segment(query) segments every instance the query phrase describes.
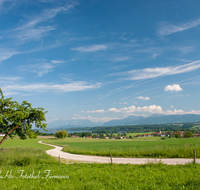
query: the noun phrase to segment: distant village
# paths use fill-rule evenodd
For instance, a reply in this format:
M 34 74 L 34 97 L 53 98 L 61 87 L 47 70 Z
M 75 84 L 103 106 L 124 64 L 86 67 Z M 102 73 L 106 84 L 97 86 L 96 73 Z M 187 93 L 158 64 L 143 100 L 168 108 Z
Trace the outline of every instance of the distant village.
M 87 133 L 88 132 L 79 133 L 69 134 L 68 137 L 79 138 L 77 137 L 87 138 L 104 139 L 130 139 L 144 137 L 153 137 L 170 138 L 183 138 L 196 137 L 200 137 L 200 134 L 198 133 L 193 133 L 189 131 L 185 132 L 184 131 L 180 131 L 164 132 L 158 131 L 156 132 L 148 133 L 144 134 L 140 134 L 127 136 L 126 132 L 120 133 L 117 134 L 119 135 L 107 134 L 96 134 L 92 135 L 90 132 L 90 135 L 86 135 Z
M 97 134 L 93 134 L 90 132 L 80 132 L 70 133 L 67 135 L 68 137 L 77 138 L 87 138 L 104 139 L 131 139 L 145 137 L 161 137 L 162 139 L 169 138 L 185 138 L 196 137 L 200 137 L 200 134 L 198 133 L 193 133 L 190 131 L 185 131 L 187 132 L 181 131 L 172 131 L 164 132 L 159 131 L 150 133 L 142 134 L 142 133 L 135 135 L 129 135 L 128 137 L 126 132 L 118 133 L 117 135 L 110 133 L 102 134 L 104 133 Z M 6 136 L 5 135 L 4 133 L 0 133 L 0 137 Z M 45 136 L 48 135 L 46 132 Z M 50 134 L 53 135 L 55 134 Z

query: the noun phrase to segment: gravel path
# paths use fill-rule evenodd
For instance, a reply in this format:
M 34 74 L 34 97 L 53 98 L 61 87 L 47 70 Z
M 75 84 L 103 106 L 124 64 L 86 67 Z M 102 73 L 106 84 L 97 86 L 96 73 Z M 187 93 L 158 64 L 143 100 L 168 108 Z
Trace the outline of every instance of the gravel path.
M 52 156 L 56 157 L 60 156 L 60 158 L 65 159 L 87 163 L 111 163 L 111 161 L 110 157 L 97 156 L 81 155 L 64 152 L 62 150 L 63 147 L 53 145 L 45 143 L 42 143 L 42 141 L 37 142 L 39 143 L 50 146 L 55 147 L 54 149 L 47 150 L 46 153 Z M 112 157 L 112 162 L 116 164 L 140 164 L 155 163 L 159 163 L 159 162 L 170 165 L 183 164 L 185 164 L 193 162 L 193 159 L 189 159 L 173 158 L 164 158 L 160 159 L 148 158 L 118 158 L 114 157 L 113 159 Z M 196 163 L 199 163 L 200 165 L 200 159 L 196 159 Z

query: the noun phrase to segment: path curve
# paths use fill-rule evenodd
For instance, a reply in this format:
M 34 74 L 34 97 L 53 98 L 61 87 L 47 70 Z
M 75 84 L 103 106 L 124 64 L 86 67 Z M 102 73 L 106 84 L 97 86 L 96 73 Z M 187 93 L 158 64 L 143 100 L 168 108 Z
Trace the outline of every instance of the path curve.
M 42 141 L 38 141 L 38 143 L 54 147 L 56 148 L 48 150 L 45 152 L 49 155 L 56 157 L 60 156 L 60 158 L 87 163 L 111 163 L 111 161 L 110 157 L 96 156 L 83 155 L 67 153 L 62 151 L 63 147 L 52 145 L 53 144 L 42 143 Z M 149 158 L 121 158 L 113 157 L 112 160 L 113 163 L 118 164 L 142 164 L 153 163 L 157 163 L 161 162 L 161 163 L 170 165 L 183 164 L 187 164 L 193 162 L 193 159 L 189 159 L 173 158 L 163 158 L 159 159 Z M 196 159 L 196 163 L 200 164 L 200 159 Z

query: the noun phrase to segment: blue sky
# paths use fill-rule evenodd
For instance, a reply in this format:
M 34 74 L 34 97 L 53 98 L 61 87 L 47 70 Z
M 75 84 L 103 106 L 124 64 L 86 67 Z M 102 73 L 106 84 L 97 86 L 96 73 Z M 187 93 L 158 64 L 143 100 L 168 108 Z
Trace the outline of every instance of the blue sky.
M 139 115 L 148 116 L 152 114 L 185 114 L 189 113 L 200 114 L 200 73 L 200 15 L 199 10 L 200 4 L 199 0 L 170 0 L 166 1 L 152 0 L 133 1 L 111 0 L 107 1 L 101 0 L 66 1 L 44 0 L 31 1 L 19 0 L 0 0 L 0 85 L 6 97 L 10 97 L 19 102 L 26 100 L 36 107 L 42 107 L 49 111 L 46 116 L 48 123 L 57 119 L 88 119 L 94 122 L 104 122 L 114 119 L 120 119 L 132 115 Z

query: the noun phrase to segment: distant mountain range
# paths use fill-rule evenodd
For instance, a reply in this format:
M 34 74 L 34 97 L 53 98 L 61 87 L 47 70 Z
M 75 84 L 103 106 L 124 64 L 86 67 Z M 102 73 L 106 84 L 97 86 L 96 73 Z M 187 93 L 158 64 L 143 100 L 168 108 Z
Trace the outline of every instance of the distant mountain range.
M 112 120 L 108 122 L 103 123 L 101 122 L 93 122 L 89 120 L 78 119 L 64 120 L 56 120 L 48 124 L 47 127 L 49 129 L 64 129 L 71 128 L 86 127 L 105 126 L 122 126 L 129 125 L 148 124 L 155 124 L 174 123 L 183 123 L 196 122 L 200 122 L 200 115 L 193 114 L 179 115 L 164 115 L 154 114 L 148 117 L 137 116 L 133 116 L 131 115 L 126 118 L 119 120 Z
M 160 115 L 156 114 L 149 117 L 143 118 L 145 117 L 138 116 L 140 117 L 132 116 L 128 116 L 127 118 L 120 120 L 112 120 L 103 124 L 102 126 L 119 126 L 128 125 L 145 124 L 156 124 L 173 123 L 182 123 L 195 122 L 200 121 L 200 115 L 193 114 L 179 115 Z
M 62 119 L 64 120 L 59 119 L 61 120 L 56 120 L 48 124 L 47 127 L 48 129 L 67 128 L 83 127 L 89 127 L 100 126 L 104 123 L 102 122 L 93 122 L 89 120 L 85 119 L 74 119 L 66 120 Z

